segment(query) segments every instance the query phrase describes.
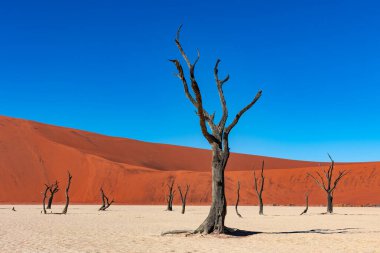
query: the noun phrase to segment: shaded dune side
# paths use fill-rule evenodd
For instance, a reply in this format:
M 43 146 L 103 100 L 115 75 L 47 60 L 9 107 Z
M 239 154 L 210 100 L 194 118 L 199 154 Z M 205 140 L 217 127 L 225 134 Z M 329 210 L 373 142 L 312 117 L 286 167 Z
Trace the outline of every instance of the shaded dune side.
M 44 184 L 59 179 L 62 190 L 67 181 L 66 174 L 69 168 L 73 175 L 71 193 L 72 201 L 78 203 L 100 203 L 99 189 L 102 185 L 110 196 L 114 197 L 117 203 L 138 204 L 164 204 L 167 181 L 175 178 L 178 184 L 191 184 L 188 200 L 188 204 L 208 204 L 211 199 L 210 151 L 184 147 L 143 142 L 127 139 L 110 137 L 68 128 L 57 127 L 29 121 L 4 117 L 0 117 L 0 203 L 32 203 L 41 201 L 41 193 Z M 241 181 L 241 204 L 257 204 L 253 189 L 252 166 L 259 167 L 261 160 L 265 158 L 267 183 L 264 193 L 264 201 L 269 204 L 290 205 L 304 205 L 304 192 L 311 186 L 310 204 L 320 205 L 325 203 L 325 195 L 310 181 L 305 181 L 306 172 L 316 170 L 320 163 L 306 162 L 239 154 L 232 154 L 226 173 L 226 195 L 229 204 L 234 204 L 237 179 Z M 335 195 L 336 202 L 351 205 L 371 205 L 380 203 L 380 190 L 379 163 L 360 163 L 356 164 L 339 164 L 336 169 L 345 168 L 351 169 L 351 174 L 343 180 Z M 64 201 L 64 191 L 60 190 L 55 197 L 58 202 Z M 179 197 L 177 193 L 174 203 L 179 205 Z

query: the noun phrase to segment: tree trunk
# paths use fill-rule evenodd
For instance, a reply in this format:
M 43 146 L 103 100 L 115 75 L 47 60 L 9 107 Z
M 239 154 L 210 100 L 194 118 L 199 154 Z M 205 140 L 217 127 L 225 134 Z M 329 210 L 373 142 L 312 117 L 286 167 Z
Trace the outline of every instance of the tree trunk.
M 208 234 L 213 232 L 219 234 L 225 233 L 225 228 L 224 224 L 226 213 L 227 215 L 225 192 L 224 171 L 226 166 L 229 155 L 229 153 L 223 153 L 220 149 L 216 150 L 213 148 L 212 174 L 212 202 L 210 210 L 208 215 L 204 222 L 195 230 L 195 233 L 203 233 Z
M 51 209 L 52 202 L 53 200 L 54 194 L 51 194 L 48 201 L 48 205 L 47 205 L 46 209 Z
M 102 201 L 102 206 L 97 210 L 101 211 L 104 210 L 104 209 L 106 205 L 105 200 L 105 196 L 104 192 L 102 188 L 100 188 L 101 197 Z
M 71 183 L 72 175 L 71 176 L 70 172 L 68 172 L 68 182 L 65 193 L 66 197 L 66 203 L 64 208 L 62 212 L 62 214 L 66 214 L 68 209 L 69 203 L 69 191 Z
M 262 196 L 259 196 L 259 215 L 263 215 L 263 203 Z
M 333 198 L 332 194 L 329 194 L 328 192 L 327 197 L 327 213 L 333 213 Z
M 305 209 L 300 215 L 306 214 L 308 210 L 308 194 L 306 194 L 305 199 L 306 206 Z
M 242 218 L 241 214 L 238 212 L 238 208 L 240 197 L 240 181 L 238 181 L 237 186 L 237 198 L 235 206 L 235 210 L 237 215 L 238 215 L 238 217 Z
M 45 185 L 46 188 L 45 189 L 42 202 L 43 206 L 43 212 L 44 214 L 48 213 L 46 211 L 45 205 L 47 192 L 49 190 L 49 186 L 47 185 Z
M 171 183 L 172 184 L 167 184 L 169 192 L 167 198 L 167 209 L 165 210 L 170 211 L 174 210 L 172 209 L 172 205 L 174 197 L 175 190 L 173 190 L 174 182 L 174 178 Z
M 172 201 L 171 197 L 168 197 L 167 204 L 167 209 L 165 210 L 170 211 L 174 210 L 172 208 Z

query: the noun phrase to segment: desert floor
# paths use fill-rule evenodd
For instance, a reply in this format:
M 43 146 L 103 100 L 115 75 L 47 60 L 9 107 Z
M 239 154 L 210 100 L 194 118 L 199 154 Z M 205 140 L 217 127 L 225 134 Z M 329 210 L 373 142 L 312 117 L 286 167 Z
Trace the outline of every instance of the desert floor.
M 238 218 L 233 207 L 229 207 L 225 225 L 247 231 L 240 236 L 231 236 L 171 235 L 161 236 L 162 232 L 175 229 L 193 229 L 202 222 L 208 212 L 208 207 L 192 206 L 187 207 L 186 214 L 182 215 L 179 207 L 175 206 L 173 212 L 164 211 L 165 206 L 131 206 L 119 205 L 111 206 L 109 211 L 101 212 L 97 211 L 98 206 L 90 205 L 71 205 L 67 215 L 44 215 L 40 213 L 42 207 L 34 205 L 15 205 L 16 212 L 11 211 L 11 206 L 3 204 L 0 208 L 0 252 L 380 252 L 380 208 L 335 208 L 335 215 L 320 215 L 326 208 L 318 207 L 310 207 L 307 215 L 299 216 L 304 207 L 276 207 L 268 206 L 264 208 L 265 216 L 258 216 L 258 207 L 238 207 L 244 218 Z M 62 210 L 62 206 L 54 206 L 53 212 Z

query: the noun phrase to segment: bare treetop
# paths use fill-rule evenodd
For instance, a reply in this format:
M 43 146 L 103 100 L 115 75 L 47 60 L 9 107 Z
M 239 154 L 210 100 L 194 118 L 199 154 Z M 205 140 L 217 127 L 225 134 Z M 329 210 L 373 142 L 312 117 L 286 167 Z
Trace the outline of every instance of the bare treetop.
M 333 195 L 336 188 L 341 179 L 349 173 L 349 171 L 345 170 L 343 170 L 339 171 L 337 176 L 336 177 L 334 181 L 333 178 L 333 174 L 335 166 L 335 163 L 329 153 L 328 155 L 331 161 L 331 163 L 328 169 L 329 170 L 322 170 L 322 172 L 316 171 L 314 176 L 311 172 L 306 174 L 311 177 L 319 187 L 325 191 L 327 195 L 327 213 L 333 213 Z
M 191 63 L 180 42 L 180 37 L 181 25 L 177 32 L 175 42 L 179 50 L 189 69 L 191 87 L 195 97 L 190 92 L 188 83 L 185 77 L 182 65 L 178 59 L 169 60 L 174 63 L 178 71 L 176 76 L 182 81 L 186 97 L 187 97 L 197 110 L 197 113 L 199 117 L 202 133 L 209 143 L 213 145 L 223 146 L 228 149 L 228 136 L 231 131 L 237 124 L 241 116 L 253 106 L 259 99 L 261 97 L 262 91 L 258 91 L 256 95 L 251 102 L 238 112 L 230 124 L 226 127 L 226 123 L 228 118 L 228 112 L 226 100 L 223 91 L 223 85 L 230 79 L 228 74 L 224 79 L 220 79 L 218 75 L 219 67 L 221 60 L 217 59 L 214 69 L 214 76 L 219 96 L 222 109 L 222 117 L 218 123 L 214 123 L 215 113 L 211 114 L 204 109 L 201 93 L 197 82 L 195 78 L 195 73 L 194 73 L 196 65 L 200 58 L 200 54 L 197 50 L 197 57 L 193 64 Z M 206 124 L 211 128 L 211 134 L 208 130 Z M 218 133 L 223 132 L 222 137 Z
M 323 171 L 325 178 L 325 180 L 322 175 L 319 171 L 316 171 L 316 176 L 310 173 L 306 174 L 311 177 L 316 183 L 318 185 L 324 190 L 329 193 L 333 193 L 337 186 L 340 180 L 350 172 L 347 170 L 343 170 L 339 171 L 337 176 L 335 180 L 331 179 L 333 178 L 333 173 L 335 165 L 335 162 L 331 157 L 329 153 L 328 155 L 331 161 L 331 163 L 328 169 L 329 170 L 323 170 Z

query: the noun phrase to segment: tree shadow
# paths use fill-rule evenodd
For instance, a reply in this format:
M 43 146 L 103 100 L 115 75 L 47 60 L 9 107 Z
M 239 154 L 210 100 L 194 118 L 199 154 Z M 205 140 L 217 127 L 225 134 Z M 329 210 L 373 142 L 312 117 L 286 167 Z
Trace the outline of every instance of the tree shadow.
M 341 234 L 350 233 L 351 231 L 359 229 L 360 228 L 342 228 L 340 229 L 315 229 L 307 230 L 293 231 L 275 232 L 270 232 L 264 234 Z
M 229 229 L 228 234 L 228 235 L 236 237 L 243 237 L 260 234 L 284 235 L 291 234 L 344 234 L 353 232 L 353 230 L 356 230 L 360 228 L 342 228 L 340 229 L 317 229 L 292 231 L 274 232 L 269 232 L 251 231 L 236 229 Z

